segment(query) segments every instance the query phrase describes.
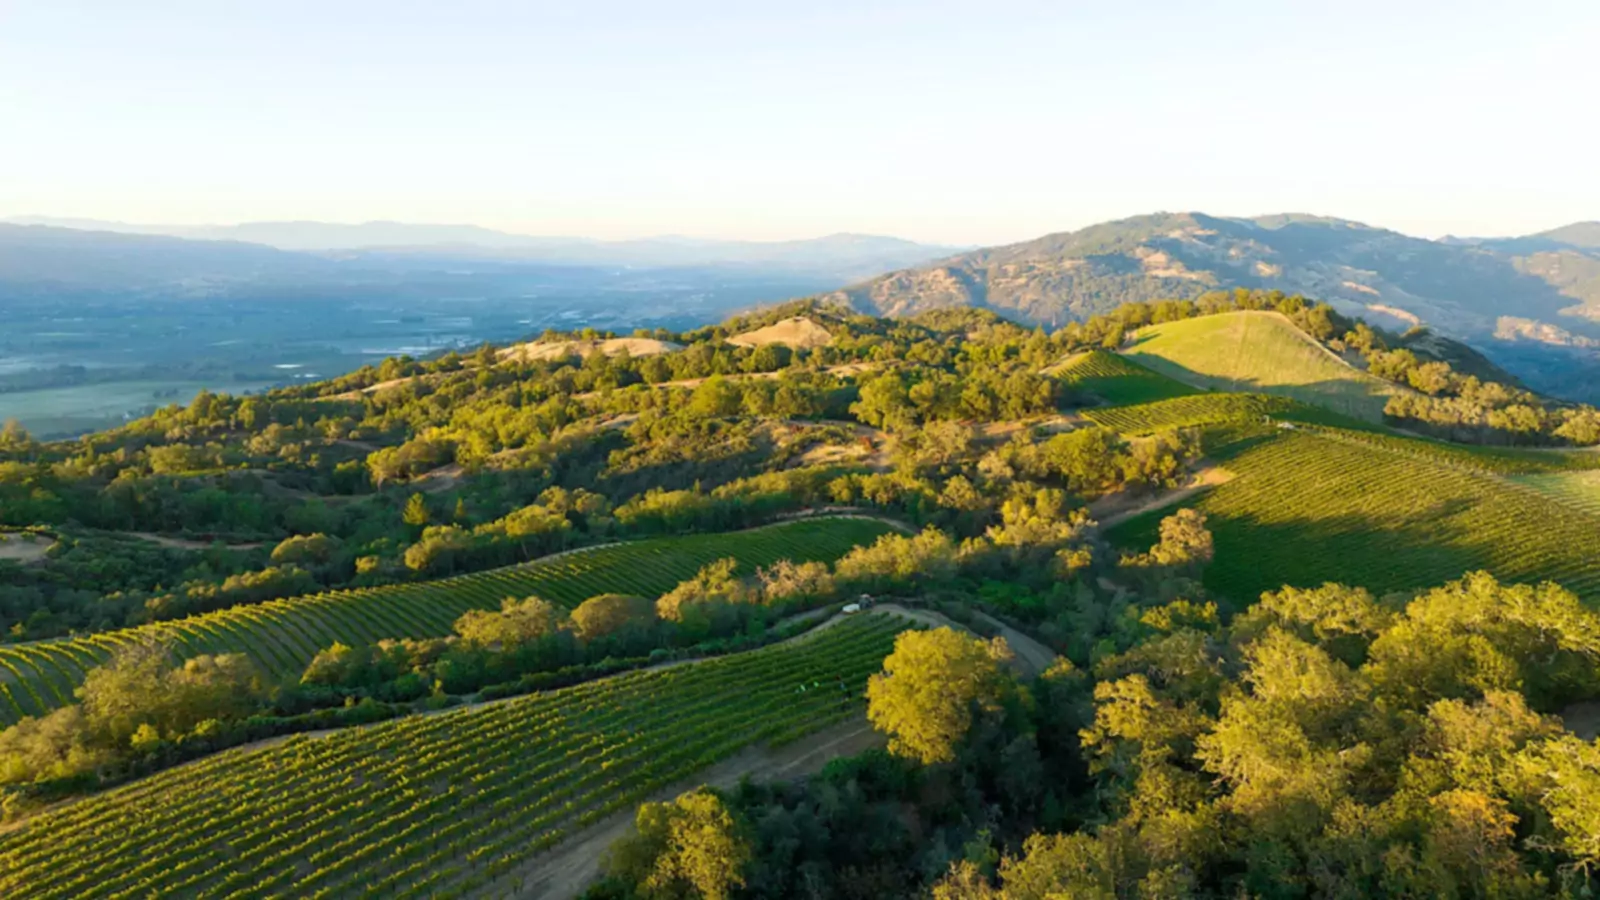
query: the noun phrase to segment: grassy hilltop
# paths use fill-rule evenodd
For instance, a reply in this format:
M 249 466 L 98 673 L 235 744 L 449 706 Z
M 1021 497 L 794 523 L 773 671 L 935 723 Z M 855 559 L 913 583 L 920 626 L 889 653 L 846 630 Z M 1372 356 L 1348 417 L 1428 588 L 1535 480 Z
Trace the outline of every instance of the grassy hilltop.
M 1312 340 L 1278 313 L 1247 311 L 1149 326 L 1137 332 L 1124 352 L 1127 357 L 1182 382 L 1209 390 L 1235 392 L 1257 392 L 1285 396 L 1371 422 L 1381 422 L 1387 398 L 1404 390 L 1356 368 Z

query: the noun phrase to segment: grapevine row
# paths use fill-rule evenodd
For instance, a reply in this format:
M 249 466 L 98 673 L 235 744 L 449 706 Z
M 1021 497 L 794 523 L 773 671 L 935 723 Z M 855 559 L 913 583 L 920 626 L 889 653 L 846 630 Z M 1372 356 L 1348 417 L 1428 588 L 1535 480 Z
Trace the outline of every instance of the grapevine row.
M 456 619 L 470 609 L 496 609 L 504 598 L 536 595 L 570 608 L 599 593 L 623 593 L 657 597 L 717 558 L 732 556 L 740 560 L 746 571 L 784 559 L 803 561 L 833 559 L 889 530 L 884 523 L 860 518 L 808 519 L 734 534 L 696 535 L 639 541 L 571 553 L 558 558 L 430 582 L 331 592 L 239 607 L 190 618 L 90 636 L 0 647 L 0 728 L 70 703 L 87 670 L 106 660 L 117 647 L 150 635 L 170 640 L 180 657 L 222 653 L 244 653 L 272 678 L 298 675 L 318 651 L 336 642 L 355 644 L 394 638 L 428 638 L 449 634 Z
M 323 738 L 300 736 L 264 750 L 230 751 L 46 813 L 0 838 L 0 895 L 15 897 L 208 896 L 446 896 L 516 890 L 531 861 L 564 837 L 757 742 L 782 743 L 859 714 L 864 680 L 879 668 L 903 620 L 869 614 L 792 643 L 681 667 L 626 675 L 542 695 L 342 731 Z
M 1215 537 L 1216 557 L 1205 574 L 1207 584 L 1243 603 L 1282 585 L 1311 586 L 1330 581 L 1361 585 L 1379 592 L 1405 590 L 1448 581 L 1474 569 L 1486 569 L 1505 581 L 1555 581 L 1588 599 L 1600 599 L 1600 520 L 1505 479 L 1328 433 L 1291 431 L 1248 449 L 1227 463 L 1237 476 L 1196 501 Z M 1136 547 L 1153 539 L 1153 516 L 1118 525 L 1112 537 Z

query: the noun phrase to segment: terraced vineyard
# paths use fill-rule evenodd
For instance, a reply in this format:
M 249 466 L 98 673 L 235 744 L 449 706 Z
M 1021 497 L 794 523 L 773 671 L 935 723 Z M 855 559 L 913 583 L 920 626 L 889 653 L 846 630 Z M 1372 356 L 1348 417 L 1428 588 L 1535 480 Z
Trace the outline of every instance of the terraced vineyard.
M 1556 580 L 1593 602 L 1600 600 L 1600 519 L 1556 502 L 1506 478 L 1431 459 L 1416 448 L 1428 442 L 1404 440 L 1371 441 L 1359 433 L 1301 429 L 1244 447 L 1225 463 L 1238 476 L 1192 502 L 1207 515 L 1216 542 L 1216 559 L 1205 575 L 1206 584 L 1243 604 L 1283 584 L 1307 586 L 1333 581 L 1363 585 L 1377 591 L 1403 590 L 1449 581 L 1472 569 L 1485 569 L 1506 581 Z M 1133 519 L 1111 530 L 1112 539 L 1128 547 L 1148 546 L 1163 510 Z
M 37 816 L 0 838 L 0 894 L 9 898 L 354 896 L 387 897 L 498 895 L 517 891 L 529 861 L 573 832 L 758 741 L 783 743 L 860 714 L 864 680 L 880 667 L 904 621 L 870 614 L 785 645 L 672 669 L 631 674 L 529 698 L 341 731 L 324 738 L 296 737 L 272 748 L 224 753 Z M 850 697 L 827 687 L 845 678 Z M 800 692 L 799 684 L 822 681 L 824 689 Z
M 1264 395 L 1219 393 L 1184 396 L 1145 404 L 1084 410 L 1084 415 L 1097 423 L 1127 434 L 1139 434 L 1175 428 L 1192 427 L 1240 421 L 1262 422 L 1266 418 L 1291 411 L 1297 405 L 1286 399 Z
M 1193 388 L 1111 352 L 1097 350 L 1071 357 L 1052 369 L 1050 373 L 1075 389 L 1094 395 L 1108 405 L 1142 404 L 1196 393 Z
M 797 561 L 831 560 L 889 530 L 888 524 L 866 519 L 837 517 L 800 521 L 732 534 L 695 535 L 642 541 L 576 552 L 550 560 L 424 583 L 325 593 L 233 608 L 201 616 L 87 637 L 0 647 L 0 728 L 73 702 L 73 692 L 87 670 L 104 661 L 116 647 L 152 634 L 170 639 L 181 656 L 229 652 L 245 653 L 272 677 L 298 675 L 318 650 L 340 641 L 349 644 L 401 637 L 434 637 L 449 634 L 455 620 L 468 609 L 497 607 L 504 597 L 537 595 L 571 608 L 594 595 L 611 592 L 658 596 L 715 559 L 733 555 L 748 569 L 787 558 Z
M 1574 473 L 1570 491 L 1554 489 L 1554 493 L 1582 494 L 1583 472 L 1600 469 L 1600 453 L 1586 450 L 1580 451 L 1522 448 L 1468 446 L 1424 438 L 1408 437 L 1372 430 L 1357 432 L 1346 429 L 1323 429 L 1318 433 L 1335 439 L 1359 443 L 1443 465 L 1489 474 L 1520 476 L 1540 474 Z M 1591 491 L 1600 492 L 1600 483 L 1591 481 Z M 1528 479 L 1528 485 L 1539 488 L 1542 482 Z
M 1543 494 L 1556 501 L 1584 512 L 1600 517 L 1600 471 L 1573 472 L 1536 474 L 1517 476 L 1514 480 Z M 1593 458 L 1588 453 L 1584 455 L 1588 458 Z

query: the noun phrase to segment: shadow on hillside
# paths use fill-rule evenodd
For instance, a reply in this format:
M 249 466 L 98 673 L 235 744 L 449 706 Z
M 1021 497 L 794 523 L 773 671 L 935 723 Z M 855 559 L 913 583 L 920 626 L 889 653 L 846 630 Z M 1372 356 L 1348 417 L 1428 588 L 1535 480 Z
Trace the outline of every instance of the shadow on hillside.
M 1285 397 L 1326 407 L 1369 423 L 1380 424 L 1384 421 L 1383 412 L 1388 396 L 1386 383 L 1375 380 L 1369 381 L 1357 370 L 1352 370 L 1352 379 L 1331 379 L 1295 385 L 1272 385 L 1253 378 L 1224 378 L 1205 374 L 1161 356 L 1139 352 L 1138 346 L 1148 338 L 1137 338 L 1122 351 L 1134 361 L 1161 374 L 1206 391 L 1220 392 L 1259 393 Z
M 1217 553 L 1204 578 L 1206 586 L 1233 601 L 1238 609 L 1253 602 L 1261 593 L 1285 586 L 1312 587 L 1331 582 L 1362 586 L 1378 594 L 1437 586 L 1475 570 L 1486 570 L 1507 581 L 1543 581 L 1547 574 L 1526 565 L 1500 565 L 1505 536 L 1487 533 L 1458 518 L 1476 505 L 1465 499 L 1447 500 L 1398 522 L 1375 511 L 1370 514 L 1349 513 L 1330 517 L 1269 517 L 1221 512 L 1203 497 L 1192 505 L 1207 514 Z M 1118 547 L 1140 550 L 1156 541 L 1160 518 L 1174 511 L 1170 508 L 1138 516 L 1112 529 L 1109 536 Z M 1286 506 L 1298 502 L 1292 497 L 1285 497 Z M 1560 566 L 1559 555 L 1550 561 Z

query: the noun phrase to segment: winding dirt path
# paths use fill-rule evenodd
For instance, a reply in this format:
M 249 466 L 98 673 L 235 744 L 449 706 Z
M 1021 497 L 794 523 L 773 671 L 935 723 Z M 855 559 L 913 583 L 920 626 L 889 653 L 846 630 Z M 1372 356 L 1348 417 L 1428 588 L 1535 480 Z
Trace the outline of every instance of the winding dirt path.
M 724 789 L 734 788 L 746 776 L 757 779 L 791 779 L 816 774 L 830 761 L 886 745 L 886 739 L 861 717 L 781 748 L 751 747 L 736 756 L 654 793 L 648 802 L 664 802 L 703 785 Z M 504 881 L 488 889 L 505 890 L 506 881 L 520 885 L 513 896 L 546 900 L 569 900 L 576 897 L 599 876 L 607 848 L 634 830 L 635 809 L 627 809 L 602 820 L 516 870 Z
M 649 801 L 662 802 L 704 785 L 727 790 L 746 777 L 759 780 L 795 779 L 819 773 L 828 762 L 886 745 L 886 737 L 872 728 L 863 718 L 857 718 L 781 748 L 752 746 L 737 755 L 656 792 Z M 505 890 L 508 882 L 519 886 L 514 896 L 547 900 L 572 900 L 599 876 L 605 853 L 612 844 L 633 831 L 636 809 L 626 809 L 608 817 L 521 866 L 492 889 Z M 1037 676 L 1053 663 L 1057 656 L 1041 643 L 980 611 L 976 615 L 1005 638 L 1015 654 L 1015 664 L 1025 674 Z M 887 603 L 874 606 L 869 614 L 886 614 L 935 627 L 946 626 L 971 633 L 965 627 L 938 613 Z M 791 641 L 806 640 L 853 617 L 839 614 Z
M 1101 528 L 1108 528 L 1146 512 L 1171 506 L 1212 487 L 1228 482 L 1235 476 L 1232 472 L 1210 462 L 1194 470 L 1183 486 L 1141 498 L 1113 495 L 1091 503 L 1089 507 L 1090 514 L 1099 524 Z

